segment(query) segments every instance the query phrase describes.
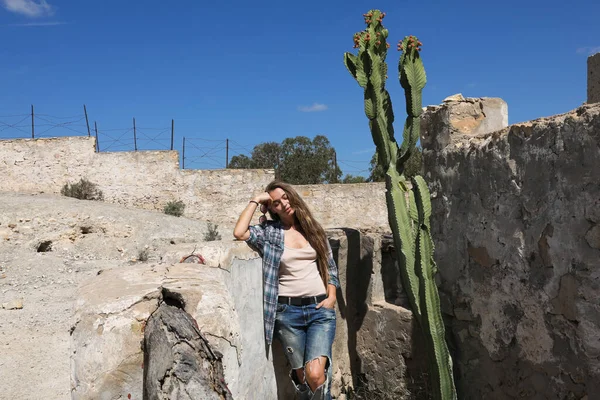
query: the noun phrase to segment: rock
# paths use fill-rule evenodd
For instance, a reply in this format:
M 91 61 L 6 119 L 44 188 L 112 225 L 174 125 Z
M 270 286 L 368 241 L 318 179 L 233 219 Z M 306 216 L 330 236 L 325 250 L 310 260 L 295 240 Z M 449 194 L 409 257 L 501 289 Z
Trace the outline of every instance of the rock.
M 419 334 L 413 335 L 415 321 L 412 314 L 409 310 L 383 302 L 377 302 L 367 310 L 362 326 L 356 335 L 356 351 L 361 360 L 361 366 L 360 375 L 365 378 L 364 389 L 375 398 L 381 398 L 381 391 L 385 391 L 385 395 L 395 399 L 422 398 L 423 392 L 427 384 L 424 374 L 426 357 L 422 357 L 426 350 L 418 339 Z
M 457 100 L 447 101 L 438 106 L 428 107 L 421 117 L 421 141 L 424 149 L 442 151 L 449 145 L 453 150 L 458 151 L 465 147 L 466 142 L 476 137 L 500 130 L 508 126 L 508 108 L 506 102 L 499 98 L 490 98 L 462 99 L 467 101 L 459 101 L 457 96 Z M 462 139 L 462 142 L 456 139 Z
M 198 323 L 198 328 L 213 350 L 221 353 L 225 379 L 234 398 L 249 398 L 253 396 L 267 400 L 274 400 L 277 390 L 274 370 L 270 354 L 265 358 L 262 319 L 262 299 L 256 290 L 261 284 L 261 262 L 243 243 L 232 243 L 230 247 L 244 249 L 230 252 L 224 251 L 222 245 L 215 244 L 214 249 L 206 248 L 198 249 L 205 254 L 214 254 L 207 265 L 195 264 L 141 264 L 122 269 L 104 269 L 100 275 L 96 275 L 80 287 L 76 307 L 75 321 L 71 337 L 72 400 L 105 398 L 118 398 L 122 393 L 131 394 L 133 398 L 142 399 L 144 353 L 143 349 L 144 333 L 150 316 L 154 314 L 163 300 L 176 301 Z M 234 254 L 247 259 L 242 265 L 233 266 L 240 260 L 232 258 Z M 247 260 L 251 253 L 254 258 Z
M 23 307 L 23 299 L 21 298 L 17 298 L 19 299 L 14 299 L 6 303 L 2 303 L 2 308 L 9 310 L 22 309 Z
M 443 101 L 444 103 L 449 102 L 464 101 L 465 99 L 461 93 L 459 93 L 446 97 Z
M 155 400 L 166 398 L 176 400 L 199 399 L 229 400 L 233 399 L 224 379 L 222 362 L 220 353 L 215 353 L 197 327 L 197 323 L 190 315 L 180 308 L 163 302 L 148 320 L 144 335 L 145 362 L 144 377 L 144 399 Z
M 594 248 L 595 249 L 600 249 L 600 225 L 594 225 L 593 227 L 589 229 L 585 236 L 585 238 L 590 247 Z

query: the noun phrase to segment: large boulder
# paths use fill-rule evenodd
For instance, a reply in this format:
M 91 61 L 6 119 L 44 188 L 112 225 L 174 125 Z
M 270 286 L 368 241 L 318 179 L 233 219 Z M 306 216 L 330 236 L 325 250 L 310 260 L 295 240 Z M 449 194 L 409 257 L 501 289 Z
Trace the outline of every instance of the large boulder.
M 166 298 L 177 299 L 183 310 L 197 322 L 199 330 L 207 340 L 211 348 L 222 356 L 225 380 L 234 398 L 250 398 L 275 399 L 277 391 L 271 352 L 265 351 L 262 320 L 262 294 L 260 290 L 261 260 L 242 244 L 234 244 L 229 251 L 220 250 L 212 258 L 212 265 L 192 264 L 143 264 L 125 268 L 106 270 L 81 286 L 76 304 L 75 324 L 71 333 L 72 397 L 78 399 L 141 398 L 143 393 L 144 333 L 146 322 Z

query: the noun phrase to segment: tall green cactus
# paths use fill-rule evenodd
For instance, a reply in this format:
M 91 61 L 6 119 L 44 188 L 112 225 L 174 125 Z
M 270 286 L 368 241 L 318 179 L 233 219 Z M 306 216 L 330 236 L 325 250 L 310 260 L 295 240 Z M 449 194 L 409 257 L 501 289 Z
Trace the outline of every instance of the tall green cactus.
M 433 256 L 434 245 L 431 238 L 429 221 L 431 212 L 430 194 L 425 180 L 420 176 L 414 176 L 409 183 L 403 174 L 404 164 L 415 150 L 420 133 L 420 116 L 422 112 L 421 94 L 426 82 L 426 75 L 420 55 L 421 44 L 416 37 L 408 36 L 398 43 L 398 50 L 402 51 L 398 67 L 400 83 L 405 92 L 407 117 L 404 128 L 402 145 L 399 147 L 395 139 L 393 126 L 394 118 L 390 96 L 385 87 L 387 76 L 387 65 L 385 61 L 389 46 L 387 42 L 388 32 L 381 23 L 386 14 L 376 9 L 364 14 L 366 29 L 354 35 L 354 47 L 358 49 L 358 54 L 344 53 L 344 61 L 347 69 L 364 90 L 364 109 L 377 150 L 378 160 L 386 172 L 386 198 L 389 222 L 393 233 L 403 285 L 408 295 L 413 312 L 426 338 L 429 364 L 434 398 L 440 400 L 457 399 L 453 377 L 452 362 L 445 339 L 445 330 L 442 318 L 438 291 L 435 282 L 436 266 Z

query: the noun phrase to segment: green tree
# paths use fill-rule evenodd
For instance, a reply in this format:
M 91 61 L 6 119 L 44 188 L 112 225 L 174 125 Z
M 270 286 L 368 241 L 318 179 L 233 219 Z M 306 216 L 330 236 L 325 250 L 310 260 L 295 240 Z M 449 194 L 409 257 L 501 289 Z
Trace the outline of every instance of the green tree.
M 339 182 L 342 174 L 340 169 L 334 162 L 335 151 L 326 137 L 322 135 L 316 135 L 313 140 L 304 136 L 284 139 L 282 143 L 270 142 L 262 143 L 254 147 L 250 157 L 242 155 L 232 157 L 229 168 L 271 168 L 275 170 L 276 177 L 292 184 L 315 184 Z
M 277 169 L 279 168 L 281 153 L 281 144 L 274 142 L 267 142 L 256 145 L 253 149 L 250 157 L 242 155 L 233 156 L 229 163 L 228 168 L 239 169 L 248 169 L 252 168 L 261 169 Z
M 422 148 L 416 147 L 414 152 L 410 156 L 404 165 L 404 175 L 408 178 L 421 174 L 423 167 L 423 161 Z M 376 150 L 371 160 L 369 169 L 370 173 L 368 181 L 373 182 L 381 182 L 385 181 L 385 172 L 382 166 L 378 164 L 378 156 Z
M 252 159 L 247 156 L 242 154 L 243 155 L 237 155 L 232 157 L 230 161 L 229 160 L 228 168 L 235 169 L 247 169 L 254 168 Z
M 343 177 L 342 183 L 346 184 L 359 183 L 363 183 L 367 182 L 367 180 L 364 176 L 347 174 Z

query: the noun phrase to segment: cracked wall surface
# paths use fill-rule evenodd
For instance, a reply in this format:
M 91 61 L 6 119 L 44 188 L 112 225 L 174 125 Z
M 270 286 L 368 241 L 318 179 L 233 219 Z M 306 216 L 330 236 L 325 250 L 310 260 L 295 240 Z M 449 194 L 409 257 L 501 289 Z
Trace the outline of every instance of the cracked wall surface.
M 440 271 L 442 304 L 450 325 L 460 397 L 464 399 L 558 398 L 563 399 L 595 398 L 600 391 L 600 105 L 586 105 L 565 114 L 518 124 L 492 132 L 460 131 L 452 128 L 448 117 L 456 107 L 472 106 L 458 100 L 426 112 L 423 140 L 426 173 L 432 195 L 432 233 L 436 246 L 435 257 Z

